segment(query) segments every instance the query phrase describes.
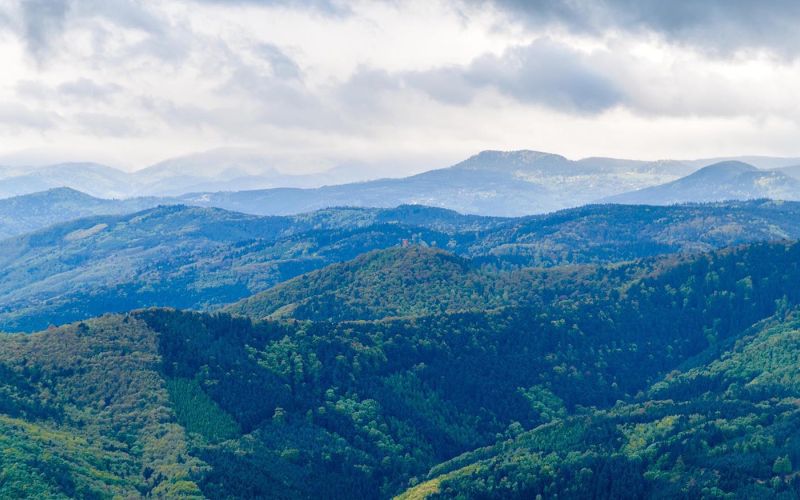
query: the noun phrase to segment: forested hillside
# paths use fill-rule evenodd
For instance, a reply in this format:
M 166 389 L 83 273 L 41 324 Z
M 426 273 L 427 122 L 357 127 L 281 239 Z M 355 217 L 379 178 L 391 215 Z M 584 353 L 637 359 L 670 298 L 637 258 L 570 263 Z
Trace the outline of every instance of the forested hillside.
M 797 433 L 800 416 L 798 405 L 800 370 L 797 361 L 800 350 L 800 314 L 782 308 L 776 316 L 754 326 L 732 342 L 710 347 L 698 360 L 685 364 L 627 404 L 620 403 L 608 410 L 583 411 L 581 415 L 555 420 L 534 430 L 463 455 L 432 469 L 429 480 L 410 489 L 399 498 L 524 498 L 557 496 L 572 498 L 795 498 L 800 491 L 797 469 L 800 462 L 800 440 Z
M 398 247 L 366 253 L 351 261 L 334 265 L 305 274 L 229 306 L 224 310 L 260 319 L 271 317 L 321 321 L 373 320 L 388 317 L 410 317 L 452 312 L 485 311 L 507 306 L 543 304 L 557 297 L 589 292 L 600 282 L 607 286 L 611 280 L 617 285 L 630 274 L 643 273 L 656 261 L 641 262 L 636 266 L 626 266 L 610 269 L 589 265 L 578 265 L 553 268 L 526 268 L 500 273 L 493 267 L 434 248 L 416 246 Z
M 533 266 L 546 267 L 578 263 L 608 263 L 674 253 L 699 252 L 747 242 L 800 238 L 800 204 L 765 201 L 667 207 L 625 206 L 592 206 L 541 216 L 512 219 L 465 216 L 446 210 L 416 206 L 381 209 L 334 208 L 292 217 L 258 217 L 220 210 L 180 206 L 163 206 L 128 215 L 87 217 L 0 242 L 0 331 L 31 331 L 111 312 L 123 312 L 137 307 L 164 306 L 209 310 L 248 297 L 301 274 L 355 258 L 368 251 L 409 245 L 436 247 L 469 259 L 471 268 L 482 268 L 481 274 Z M 456 297 L 442 301 L 444 308 L 476 301 L 455 289 Z M 357 297 L 349 297 L 346 302 L 361 300 Z M 408 313 L 400 307 L 396 314 Z
M 457 234 L 462 241 L 474 240 L 477 229 L 495 227 L 502 219 L 469 217 L 444 210 L 410 207 L 379 211 L 366 209 L 332 209 L 294 217 L 257 217 L 220 210 L 180 206 L 164 206 L 129 215 L 86 218 L 0 242 L 0 330 L 32 330 L 110 312 L 123 312 L 134 308 L 157 305 L 190 308 L 206 308 L 231 302 L 307 271 L 352 258 L 366 251 L 398 245 L 405 241 L 445 246 Z M 410 226 L 397 222 L 407 218 L 417 225 Z
M 0 199 L 0 240 L 42 229 L 55 224 L 93 215 L 105 215 L 129 213 L 157 206 L 160 200 L 154 198 L 138 198 L 123 200 L 110 200 L 97 198 L 69 188 L 54 188 L 46 191 Z
M 337 317 L 253 322 L 245 317 L 151 309 L 86 321 L 36 334 L 0 336 L 3 443 L 0 459 L 4 473 L 0 497 L 36 490 L 43 496 L 192 495 L 214 498 L 387 498 L 397 494 L 459 496 L 618 496 L 623 492 L 655 496 L 792 491 L 796 435 L 793 425 L 796 320 L 792 310 L 800 301 L 800 244 L 763 243 L 701 255 L 623 264 L 483 275 L 463 259 L 439 251 L 408 248 L 372 254 L 362 266 L 336 265 L 325 270 L 335 293 L 350 293 L 368 306 L 369 316 L 405 316 L 353 321 Z M 381 301 L 386 281 L 396 287 L 428 283 L 439 296 L 453 278 L 479 297 L 454 296 L 452 309 L 436 310 L 434 299 L 412 293 L 401 302 Z M 483 302 L 507 291 L 517 299 L 488 308 Z M 480 307 L 457 310 L 474 299 Z

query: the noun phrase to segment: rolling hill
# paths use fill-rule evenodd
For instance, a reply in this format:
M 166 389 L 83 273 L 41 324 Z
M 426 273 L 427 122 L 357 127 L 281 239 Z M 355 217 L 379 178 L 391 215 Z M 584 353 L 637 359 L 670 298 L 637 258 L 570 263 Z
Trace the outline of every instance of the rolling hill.
M 605 202 L 613 203 L 664 205 L 683 203 L 711 202 L 729 200 L 743 200 L 767 198 L 778 200 L 800 200 L 800 180 L 778 170 L 764 171 L 743 162 L 727 161 L 707 166 L 683 178 L 664 184 L 605 198 Z
M 498 219 L 463 216 L 448 211 L 415 207 L 382 210 L 336 209 L 293 217 L 258 217 L 215 209 L 180 206 L 161 206 L 133 214 L 84 218 L 0 242 L 0 330 L 43 328 L 52 323 L 61 323 L 105 313 L 155 305 L 191 308 L 208 308 L 234 301 L 287 279 L 331 263 L 351 259 L 366 251 L 400 245 L 403 241 L 424 242 L 446 246 L 452 241 L 473 240 L 476 229 L 492 227 L 504 221 Z M 417 221 L 415 226 L 408 226 L 398 223 L 406 218 Z
M 122 200 L 111 200 L 96 198 L 70 188 L 54 188 L 46 191 L 8 198 L 0 199 L 0 240 L 13 236 L 35 231 L 56 224 L 93 215 L 108 215 L 134 212 L 159 205 L 159 200 L 154 198 L 137 198 Z
M 529 266 L 551 267 L 555 265 L 615 262 L 679 252 L 690 253 L 755 241 L 773 241 L 800 237 L 800 203 L 751 202 L 673 207 L 591 206 L 548 215 L 514 219 L 465 216 L 443 209 L 409 206 L 387 209 L 331 209 L 290 217 L 259 217 L 215 209 L 180 206 L 162 206 L 132 214 L 90 217 L 0 241 L 0 331 L 29 331 L 102 314 L 150 306 L 211 309 L 239 300 L 307 272 L 352 259 L 366 252 L 405 245 L 436 247 L 472 260 L 470 267 L 494 274 Z M 287 283 L 286 298 L 297 294 L 288 290 L 297 285 Z M 453 304 L 463 303 L 456 293 Z
M 519 304 L 539 304 L 551 300 L 558 294 L 567 295 L 576 291 L 575 281 L 590 282 L 599 279 L 596 268 L 585 266 L 573 266 L 546 270 L 524 269 L 501 273 L 481 267 L 477 262 L 454 255 L 439 249 L 419 246 L 393 248 L 365 253 L 352 260 L 307 273 L 227 307 L 226 311 L 258 319 L 277 318 L 323 321 L 375 320 L 387 317 L 411 317 L 453 312 L 484 311 Z

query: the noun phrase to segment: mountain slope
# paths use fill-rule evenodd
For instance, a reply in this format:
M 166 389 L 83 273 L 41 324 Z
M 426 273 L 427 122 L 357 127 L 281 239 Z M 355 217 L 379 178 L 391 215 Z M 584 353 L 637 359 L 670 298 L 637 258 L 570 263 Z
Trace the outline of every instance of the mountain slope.
M 153 305 L 204 308 L 235 301 L 284 280 L 331 263 L 351 259 L 366 251 L 398 245 L 404 241 L 423 241 L 444 246 L 456 240 L 473 240 L 475 229 L 495 226 L 502 220 L 469 218 L 435 208 L 425 217 L 420 209 L 359 210 L 355 209 L 330 210 L 296 217 L 258 217 L 215 209 L 179 206 L 163 206 L 128 215 L 93 217 L 70 222 L 0 242 L 0 330 L 42 328 L 50 324 Z M 457 228 L 464 222 L 464 233 L 443 232 L 425 227 Z M 406 226 L 396 222 L 410 212 L 417 226 Z
M 800 181 L 800 165 L 793 165 L 791 166 L 783 167 L 776 169 L 778 171 L 784 174 L 794 178 Z
M 384 207 L 402 204 L 419 204 L 449 208 L 464 213 L 510 216 L 547 212 L 579 205 L 617 193 L 678 178 L 695 169 L 678 162 L 640 162 L 596 158 L 572 161 L 558 155 L 529 151 L 485 151 L 449 168 L 439 169 L 400 179 L 386 179 L 312 189 L 282 189 L 220 193 L 199 193 L 179 197 L 180 202 L 202 206 L 213 206 L 255 214 L 291 214 L 339 205 Z
M 125 200 L 109 200 L 96 198 L 70 188 L 55 188 L 46 191 L 8 198 L 0 199 L 0 240 L 10 237 L 34 231 L 59 223 L 92 215 L 109 215 L 133 212 L 156 206 L 160 201 L 153 198 L 137 198 Z
M 728 200 L 741 200 L 769 198 L 779 200 L 800 200 L 800 181 L 779 171 L 763 171 L 745 163 L 734 161 L 727 161 L 705 167 L 692 174 L 672 182 L 610 197 L 603 200 L 612 203 L 663 205 L 694 202 L 710 202 Z
M 119 496 L 148 496 L 201 498 L 201 493 L 194 481 L 206 465 L 189 454 L 184 430 L 175 421 L 163 379 L 159 375 L 159 358 L 157 336 L 144 322 L 131 318 L 107 317 L 30 336 L 0 336 L 1 406 L 0 468 L 3 472 L 0 495 L 5 498 L 28 498 L 34 496 L 53 498 L 97 498 Z
M 0 331 L 34 330 L 109 312 L 120 312 L 138 307 L 159 306 L 207 309 L 234 302 L 294 277 L 328 265 L 353 259 L 365 252 L 404 245 L 437 247 L 473 260 L 469 267 L 493 273 L 529 266 L 614 262 L 677 252 L 697 252 L 739 243 L 800 238 L 800 204 L 761 201 L 701 206 L 659 207 L 595 206 L 529 218 L 504 219 L 464 216 L 446 210 L 407 205 L 393 209 L 332 209 L 291 217 L 258 217 L 212 209 L 167 205 L 131 215 L 94 217 L 66 223 L 0 242 Z M 338 305 L 344 317 L 363 317 L 372 307 L 350 297 Z M 456 293 L 439 307 L 474 305 L 494 307 L 489 303 Z M 316 318 L 327 308 L 318 296 L 314 301 L 297 310 Z M 396 313 L 405 315 L 417 300 L 406 301 L 399 293 Z M 345 290 L 330 290 L 328 305 L 332 307 Z M 464 277 L 480 283 L 483 275 L 470 270 Z M 419 299 L 435 296 L 422 290 L 418 294 Z M 301 302 L 287 299 L 282 306 Z
M 436 249 L 419 246 L 378 250 L 361 255 L 356 259 L 307 273 L 229 306 L 224 310 L 258 319 L 273 318 L 291 318 L 300 320 L 335 321 L 374 320 L 389 317 L 412 317 L 455 312 L 482 311 L 522 304 L 529 306 L 544 304 L 559 295 L 565 296 L 587 290 L 588 284 L 600 279 L 595 268 L 583 266 L 546 270 L 524 269 L 506 273 L 483 269 L 473 261 Z M 615 278 L 613 273 L 604 273 L 602 279 L 609 281 L 625 277 L 625 272 L 619 272 Z
M 510 440 L 465 455 L 433 469 L 429 480 L 399 496 L 404 499 L 471 497 L 492 498 L 527 498 L 539 495 L 606 498 L 626 497 L 651 498 L 701 497 L 708 498 L 787 498 L 797 495 L 798 437 L 800 376 L 796 360 L 800 352 L 800 315 L 785 312 L 752 328 L 727 349 L 713 348 L 704 357 L 709 360 L 683 372 L 673 373 L 644 393 L 638 403 L 621 405 L 607 411 L 594 411 L 582 416 L 558 420 Z
M 674 206 L 622 205 L 592 205 L 545 215 L 515 219 L 486 233 L 469 248 L 469 255 L 479 257 L 484 262 L 500 266 L 512 263 L 543 266 L 628 260 L 668 253 L 680 253 L 704 251 L 747 242 L 792 239 L 800 238 L 799 204 L 791 202 L 776 202 L 762 200 L 756 201 Z
M 716 359 L 734 343 L 758 334 L 748 326 L 771 316 L 782 322 L 800 301 L 800 244 L 761 244 L 681 259 L 628 277 L 614 265 L 597 274 L 619 278 L 596 281 L 578 294 L 557 293 L 553 300 L 488 311 L 351 322 L 257 322 L 225 315 L 148 310 L 83 322 L 37 334 L 0 336 L 0 425 L 52 433 L 41 440 L 21 440 L 19 430 L 0 438 L 0 452 L 11 449 L 0 464 L 3 471 L 42 471 L 35 484 L 46 494 L 72 496 L 75 492 L 176 497 L 182 492 L 214 498 L 389 498 L 426 477 L 439 478 L 439 492 L 523 497 L 588 490 L 601 497 L 664 491 L 668 496 L 685 488 L 718 488 L 752 496 L 767 488 L 787 488 L 797 437 L 795 390 L 797 327 L 791 327 L 778 343 L 771 332 L 744 356 L 747 366 L 725 365 L 706 371 L 720 374 L 722 401 L 696 395 L 718 388 L 691 371 Z M 754 464 L 754 481 L 738 473 L 735 459 Z M 433 254 L 429 259 L 458 274 L 460 267 Z M 673 389 L 652 384 L 659 380 L 676 381 Z M 14 488 L 32 479 L 15 475 Z M 679 383 L 675 370 L 684 370 L 688 381 Z M 436 282 L 436 272 L 419 280 Z

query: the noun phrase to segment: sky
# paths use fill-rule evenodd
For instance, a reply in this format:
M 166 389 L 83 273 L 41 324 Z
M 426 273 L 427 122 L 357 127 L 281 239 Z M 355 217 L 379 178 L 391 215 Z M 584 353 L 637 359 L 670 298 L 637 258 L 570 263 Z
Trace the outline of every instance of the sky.
M 489 1 L 389 0 L 385 1 L 285 0 L 0 0 L 0 162 L 97 161 L 132 170 L 172 157 L 220 148 L 261 152 L 277 168 L 289 172 L 311 172 L 339 165 L 373 166 L 400 174 L 449 165 L 485 149 L 531 149 L 559 153 L 568 157 L 607 156 L 643 159 L 688 158 L 749 154 L 800 156 L 800 29 L 800 2 L 789 0 L 673 0 L 503 0 Z

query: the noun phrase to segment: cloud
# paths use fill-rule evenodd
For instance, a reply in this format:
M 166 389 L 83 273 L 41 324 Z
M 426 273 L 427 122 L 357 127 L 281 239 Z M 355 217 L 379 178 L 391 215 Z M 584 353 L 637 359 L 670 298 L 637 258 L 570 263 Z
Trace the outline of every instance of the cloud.
M 37 101 L 64 104 L 70 102 L 77 102 L 83 105 L 95 103 L 109 103 L 112 97 L 123 92 L 124 88 L 116 83 L 101 83 L 85 77 L 81 77 L 74 80 L 70 80 L 51 86 L 36 80 L 24 80 L 18 81 L 15 87 L 17 95 L 23 99 L 32 99 Z
M 262 58 L 268 62 L 271 67 L 273 74 L 277 77 L 283 79 L 298 79 L 301 75 L 301 71 L 296 62 L 285 54 L 281 49 L 274 45 L 269 43 L 261 43 L 256 48 L 256 53 Z
M 17 130 L 31 129 L 40 132 L 49 130 L 55 127 L 57 121 L 53 114 L 31 109 L 21 104 L 0 102 L 0 125 L 4 127 L 8 130 Z
M 613 0 L 494 0 L 494 9 L 474 0 L 342 1 L 260 0 L 0 0 L 0 53 L 5 65 L 0 81 L 0 103 L 0 118 L 4 131 L 15 129 L 7 143 L 33 148 L 52 142 L 66 149 L 77 143 L 140 161 L 218 146 L 252 146 L 279 152 L 283 158 L 321 158 L 335 162 L 385 160 L 393 155 L 437 158 L 482 148 L 523 147 L 542 149 L 605 147 L 609 144 L 646 144 L 645 131 L 678 130 L 684 148 L 690 130 L 708 140 L 704 126 L 753 134 L 751 144 L 757 144 L 759 126 L 781 131 L 781 140 L 800 128 L 800 106 L 792 96 L 800 83 L 799 34 L 793 33 L 800 7 L 782 2 Z
M 653 34 L 670 43 L 689 47 L 719 57 L 730 57 L 741 51 L 767 51 L 783 58 L 794 59 L 800 56 L 800 32 L 796 28 L 800 22 L 800 3 L 793 0 L 669 0 L 493 0 L 494 5 L 516 20 L 521 20 L 536 28 L 558 25 L 573 33 L 599 35 L 612 30 L 619 30 L 632 34 Z M 467 4 L 483 6 L 483 2 L 467 0 Z
M 99 83 L 87 78 L 78 78 L 78 79 L 61 83 L 57 88 L 58 93 L 63 96 L 79 100 L 97 101 L 106 102 L 114 95 L 122 91 L 123 87 L 114 83 Z
M 334 0 L 192 0 L 197 3 L 214 4 L 222 6 L 245 6 L 278 7 L 301 9 L 305 10 L 309 9 L 329 15 L 336 16 L 343 16 L 352 14 L 352 11 L 346 2 Z
M 74 114 L 71 118 L 74 122 L 82 131 L 98 137 L 126 137 L 139 136 L 141 132 L 132 120 L 116 115 L 91 112 L 82 112 Z
M 483 55 L 465 67 L 451 67 L 406 75 L 405 80 L 443 102 L 455 104 L 464 104 L 470 100 L 482 89 L 491 88 L 522 103 L 535 104 L 567 112 L 588 113 L 601 112 L 622 103 L 624 99 L 624 91 L 602 65 L 593 57 L 543 38 L 525 46 L 512 48 L 501 55 Z
M 23 31 L 24 39 L 29 50 L 35 58 L 41 58 L 49 50 L 51 40 L 59 35 L 63 31 L 66 15 L 70 6 L 67 0 L 30 0 L 21 3 Z
M 8 3 L 10 7 L 0 14 L 0 27 L 10 28 L 23 42 L 30 56 L 39 64 L 44 64 L 58 51 L 76 42 L 70 39 L 68 44 L 63 37 L 65 32 L 71 30 L 83 30 L 90 33 L 95 58 L 99 61 L 105 57 L 106 46 L 118 43 L 121 29 L 132 30 L 146 35 L 145 39 L 139 41 L 129 48 L 147 51 L 153 55 L 167 59 L 174 57 L 176 46 L 168 18 L 152 13 L 152 4 L 128 0 L 26 0 Z

